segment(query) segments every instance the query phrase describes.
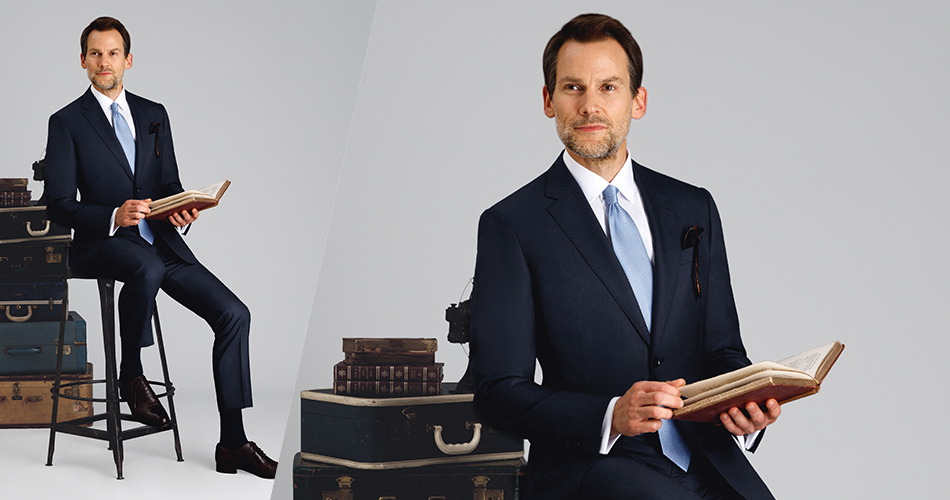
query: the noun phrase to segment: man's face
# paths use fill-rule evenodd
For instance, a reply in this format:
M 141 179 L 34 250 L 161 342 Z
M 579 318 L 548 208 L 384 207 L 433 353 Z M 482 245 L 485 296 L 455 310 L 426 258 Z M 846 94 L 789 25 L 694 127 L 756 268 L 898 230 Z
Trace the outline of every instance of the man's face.
M 560 48 L 556 70 L 556 80 L 553 93 L 549 93 L 547 86 L 543 89 L 545 114 L 550 118 L 555 118 L 558 134 L 567 149 L 580 157 L 594 159 L 606 159 L 614 157 L 618 151 L 625 151 L 630 119 L 639 119 L 646 111 L 646 90 L 642 88 L 634 95 L 637 89 L 631 89 L 627 56 L 620 44 L 611 38 L 602 41 L 586 43 L 569 40 Z
M 85 54 L 81 54 L 81 65 L 85 69 L 90 80 L 95 87 L 105 93 L 112 91 L 119 92 L 122 88 L 122 80 L 125 69 L 131 68 L 132 62 L 132 54 L 125 54 L 122 37 L 116 29 L 108 31 L 91 31 L 87 41 L 87 49 Z

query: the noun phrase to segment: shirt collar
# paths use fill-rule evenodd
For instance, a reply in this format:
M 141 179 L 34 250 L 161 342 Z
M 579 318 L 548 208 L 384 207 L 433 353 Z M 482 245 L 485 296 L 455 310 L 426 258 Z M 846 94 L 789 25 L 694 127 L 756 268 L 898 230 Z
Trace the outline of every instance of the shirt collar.
M 114 101 L 100 92 L 94 86 L 90 85 L 92 93 L 102 108 L 104 112 L 111 116 L 111 105 Z M 120 110 L 129 111 L 125 87 L 123 88 L 114 102 L 118 103 Z
M 639 198 L 639 193 L 633 175 L 632 159 L 628 149 L 625 162 L 613 181 L 609 183 L 602 177 L 579 164 L 564 150 L 561 157 L 568 169 L 579 185 L 587 201 L 591 202 L 602 195 L 605 188 L 609 185 L 614 185 L 627 200 L 635 200 Z

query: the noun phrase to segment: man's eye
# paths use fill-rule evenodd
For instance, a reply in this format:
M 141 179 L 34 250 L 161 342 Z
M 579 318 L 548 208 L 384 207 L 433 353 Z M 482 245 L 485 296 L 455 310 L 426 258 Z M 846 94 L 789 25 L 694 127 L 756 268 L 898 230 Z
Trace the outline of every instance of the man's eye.
M 610 91 L 616 90 L 616 87 L 613 85 L 608 85 L 610 84 L 604 86 L 604 88 L 605 90 Z

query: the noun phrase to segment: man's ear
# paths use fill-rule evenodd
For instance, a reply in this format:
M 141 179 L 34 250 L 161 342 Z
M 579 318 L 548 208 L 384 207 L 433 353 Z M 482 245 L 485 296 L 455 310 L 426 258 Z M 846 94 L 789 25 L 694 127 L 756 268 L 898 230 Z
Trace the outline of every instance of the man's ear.
M 132 66 L 133 59 L 131 53 L 129 53 L 126 58 L 125 65 L 125 69 L 130 69 Z
M 551 96 L 548 90 L 547 86 L 543 86 L 542 93 L 543 93 L 544 111 L 545 115 L 549 118 L 554 118 L 556 114 L 555 111 Z
M 631 119 L 639 119 L 643 117 L 646 112 L 647 106 L 647 89 L 644 87 L 639 87 L 637 95 L 633 98 L 633 105 L 631 108 Z
M 81 67 L 84 69 L 86 69 L 86 65 L 85 60 L 84 53 L 81 53 L 80 56 L 81 63 Z

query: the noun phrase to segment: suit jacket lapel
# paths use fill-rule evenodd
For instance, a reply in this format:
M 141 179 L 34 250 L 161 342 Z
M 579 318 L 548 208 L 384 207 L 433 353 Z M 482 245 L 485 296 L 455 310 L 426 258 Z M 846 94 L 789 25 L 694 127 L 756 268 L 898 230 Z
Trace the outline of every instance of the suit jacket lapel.
M 92 94 L 93 90 L 90 88 L 83 96 L 83 108 L 85 109 L 84 116 L 90 125 L 100 137 L 104 144 L 114 156 L 119 165 L 132 180 L 133 178 L 132 171 L 124 151 L 115 134 L 114 130 L 110 125 L 108 120 L 105 116 L 99 103 Z
M 148 140 L 150 136 L 148 120 L 144 113 L 139 113 L 140 109 L 137 100 L 137 96 L 130 93 L 126 92 L 127 101 L 132 115 L 134 124 L 136 131 L 136 140 L 135 138 L 136 150 L 135 159 L 136 163 L 135 176 L 139 175 L 141 171 L 148 164 L 147 159 L 147 154 L 150 149 L 146 146 L 149 144 Z
M 678 223 L 668 198 L 656 184 L 648 182 L 645 168 L 633 161 L 634 177 L 642 198 L 653 241 L 654 251 L 654 286 L 652 332 L 652 339 L 654 351 L 658 348 L 664 337 L 666 323 L 670 313 L 674 295 L 678 284 L 672 277 L 675 273 L 679 264 L 677 258 L 681 253 Z
M 620 306 L 646 344 L 650 345 L 650 334 L 646 326 L 630 284 L 609 242 L 575 180 L 560 157 L 546 174 L 545 196 L 555 200 L 547 210 Z

